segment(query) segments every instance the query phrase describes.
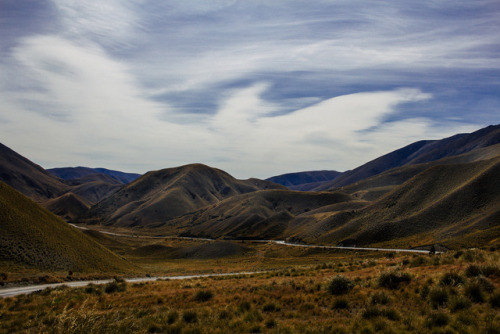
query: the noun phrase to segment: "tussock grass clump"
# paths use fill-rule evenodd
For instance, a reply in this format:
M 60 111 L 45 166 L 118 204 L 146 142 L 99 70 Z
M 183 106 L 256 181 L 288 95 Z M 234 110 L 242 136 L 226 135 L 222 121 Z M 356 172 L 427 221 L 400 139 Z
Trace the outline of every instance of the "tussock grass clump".
M 467 284 L 465 288 L 464 293 L 472 302 L 478 303 L 482 303 L 486 301 L 485 292 L 489 293 L 493 292 L 494 287 L 486 278 L 482 277 L 478 277 Z
M 449 315 L 443 312 L 434 312 L 436 313 L 431 313 L 427 319 L 426 324 L 428 328 L 439 327 L 443 327 L 447 325 L 450 321 L 450 319 Z
M 212 291 L 208 290 L 200 290 L 195 294 L 194 299 L 195 301 L 204 302 L 208 301 L 213 298 L 214 295 Z
M 429 291 L 429 299 L 431 303 L 431 305 L 435 308 L 444 306 L 448 303 L 449 297 L 448 291 L 446 289 L 442 288 L 435 288 Z
M 346 294 L 351 290 L 353 289 L 354 285 L 354 283 L 348 278 L 342 275 L 338 275 L 340 276 L 336 276 L 331 279 L 328 285 L 328 291 L 333 295 L 341 295 Z
M 392 289 L 397 289 L 401 283 L 408 283 L 411 281 L 411 277 L 409 273 L 402 272 L 398 271 L 392 271 L 390 272 L 385 272 L 380 275 L 378 279 L 378 285 L 385 288 Z
M 336 309 L 348 309 L 349 307 L 349 303 L 347 299 L 345 298 L 338 298 L 334 301 L 333 308 Z
M 454 272 L 448 272 L 443 275 L 438 283 L 442 286 L 456 286 L 461 285 L 465 283 L 465 280 L 463 276 L 458 273 Z
M 467 267 L 465 271 L 465 275 L 468 277 L 477 277 L 483 275 L 481 276 L 490 277 L 488 276 L 500 277 L 500 267 L 496 265 L 482 265 L 482 266 L 474 264 L 472 264 Z
M 500 309 L 500 292 L 495 292 L 497 293 L 492 294 L 489 301 L 492 307 L 495 308 Z
M 400 316 L 398 312 L 392 309 L 387 309 L 381 308 L 377 306 L 369 306 L 362 312 L 362 317 L 366 319 L 370 319 L 378 317 L 384 317 L 390 320 L 395 321 L 400 319 Z
M 182 316 L 183 321 L 186 323 L 196 323 L 198 320 L 198 315 L 196 311 L 185 311 Z
M 371 304 L 375 305 L 376 304 L 384 305 L 388 304 L 391 300 L 390 296 L 387 294 L 383 292 L 376 292 L 371 298 Z
M 104 292 L 109 294 L 117 292 L 121 292 L 126 291 L 127 287 L 127 283 L 122 279 L 116 278 L 111 282 L 106 284 L 104 288 Z
M 465 297 L 460 295 L 458 296 L 453 296 L 449 304 L 449 308 L 451 312 L 455 312 L 467 309 L 471 307 L 471 301 Z

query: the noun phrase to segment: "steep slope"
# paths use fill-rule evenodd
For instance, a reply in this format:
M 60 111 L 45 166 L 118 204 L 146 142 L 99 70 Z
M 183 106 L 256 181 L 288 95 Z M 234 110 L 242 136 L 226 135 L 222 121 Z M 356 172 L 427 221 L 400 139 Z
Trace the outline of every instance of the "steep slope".
M 338 242 L 345 239 L 355 240 L 357 244 L 375 244 L 380 243 L 405 245 L 425 242 L 430 243 L 447 240 L 451 244 L 474 233 L 477 239 L 482 239 L 476 245 L 492 241 L 499 238 L 500 213 L 500 156 L 492 159 L 469 163 L 433 166 L 415 176 L 373 204 L 355 213 L 343 221 L 338 217 L 331 217 L 331 230 L 321 237 L 321 241 Z
M 433 161 L 446 157 L 462 154 L 476 149 L 500 143 L 500 125 L 490 126 L 469 134 L 461 134 L 440 140 L 424 141 L 419 141 L 375 159 L 353 170 L 344 173 L 330 182 L 323 183 L 313 190 L 319 191 L 331 189 L 348 185 L 396 167 Z
M 70 180 L 77 179 L 93 174 L 102 174 L 107 175 L 112 177 L 121 183 L 126 184 L 132 182 L 142 175 L 135 173 L 128 173 L 101 168 L 75 167 L 63 167 L 61 168 L 57 168 L 47 169 L 47 171 L 59 178 L 66 180 Z
M 133 270 L 132 266 L 102 246 L 95 242 L 78 230 L 70 226 L 59 218 L 4 183 L 0 181 L 0 263 L 12 263 L 37 268 L 41 270 L 69 270 L 77 272 L 129 272 Z
M 318 185 L 318 183 L 330 181 L 342 174 L 341 172 L 333 171 L 327 171 L 312 171 L 300 172 L 284 174 L 276 176 L 267 179 L 265 180 L 283 185 L 292 190 L 306 190 L 311 189 Z
M 74 220 L 74 219 L 82 216 L 88 211 L 90 207 L 90 203 L 86 201 L 79 196 L 73 193 L 67 193 L 62 195 L 57 198 L 49 200 L 43 204 L 48 210 L 62 218 L 68 221 Z
M 224 237 L 229 238 L 242 238 L 261 239 L 282 238 L 286 236 L 290 221 L 300 216 L 322 207 L 338 204 L 347 205 L 352 199 L 349 195 L 338 192 L 333 193 L 329 192 L 316 193 L 285 190 L 263 190 L 246 194 L 235 196 L 200 210 L 192 214 L 183 216 L 168 222 L 164 228 L 171 232 L 187 236 L 206 236 L 214 238 Z
M 397 167 L 376 175 L 341 188 L 345 192 L 351 194 L 357 198 L 372 201 L 377 199 L 395 188 L 419 173 L 433 166 L 439 165 L 460 164 L 490 159 L 500 156 L 500 144 L 497 144 L 473 150 L 467 153 L 441 159 L 427 163 L 407 165 L 401 167 Z
M 44 170 L 43 168 L 20 155 L 4 145 L 0 144 L 0 180 L 6 183 L 18 191 L 38 202 L 42 202 L 48 199 L 57 197 L 69 190 L 69 186 L 65 184 L 61 180 Z
M 238 180 L 223 171 L 200 164 L 194 164 L 150 172 L 105 199 L 92 208 L 88 218 L 95 219 L 103 219 L 108 223 L 123 226 L 158 226 L 171 219 L 199 209 L 205 206 L 215 203 L 232 196 L 264 189 L 286 189 L 282 186 L 269 182 L 255 179 L 245 180 Z

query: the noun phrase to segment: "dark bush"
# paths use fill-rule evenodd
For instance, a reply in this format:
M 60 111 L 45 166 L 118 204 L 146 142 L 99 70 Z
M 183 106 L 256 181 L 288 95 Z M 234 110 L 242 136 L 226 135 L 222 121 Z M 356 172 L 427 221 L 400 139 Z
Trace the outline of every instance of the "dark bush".
M 470 308 L 471 304 L 471 301 L 463 296 L 454 296 L 451 300 L 449 304 L 449 307 L 450 311 L 455 312 L 466 309 Z
M 168 313 L 167 318 L 167 322 L 168 324 L 172 324 L 176 322 L 179 316 L 178 312 L 176 311 L 172 311 Z
M 464 293 L 471 301 L 477 303 L 481 303 L 485 301 L 485 297 L 483 291 L 483 290 L 480 284 L 476 282 L 470 282 L 465 288 Z
M 194 311 L 185 311 L 183 314 L 182 318 L 184 322 L 189 323 L 193 323 L 197 322 L 197 313 Z
M 448 292 L 446 289 L 440 288 L 434 288 L 436 289 L 432 289 L 429 293 L 429 298 L 432 306 L 435 308 L 442 306 L 444 306 L 448 303 L 449 297 Z
M 500 292 L 496 292 L 491 296 L 489 301 L 492 307 L 495 308 L 500 308 Z
M 275 320 L 274 319 L 270 319 L 265 322 L 265 324 L 266 328 L 270 329 L 276 327 L 277 324 Z
M 106 284 L 105 287 L 104 291 L 107 293 L 122 292 L 126 290 L 126 285 L 125 281 L 121 280 L 116 280 L 115 278 L 115 280 L 111 282 Z
M 449 317 L 446 313 L 438 312 L 437 313 L 433 313 L 428 317 L 427 321 L 427 325 L 429 328 L 436 327 L 441 327 L 446 326 L 449 322 L 450 321 Z
M 440 285 L 445 286 L 457 286 L 465 283 L 465 279 L 459 274 L 455 272 L 449 272 L 444 274 L 441 278 L 439 282 Z
M 397 271 L 392 271 L 394 272 L 387 272 L 383 273 L 379 276 L 378 283 L 379 286 L 391 289 L 397 289 L 401 283 L 409 283 L 411 280 L 411 276 L 407 273 L 405 273 Z
M 349 279 L 344 276 L 340 275 L 332 278 L 328 286 L 328 290 L 331 294 L 336 295 L 342 295 L 347 293 L 354 287 L 354 283 Z
M 268 303 L 263 306 L 263 311 L 266 312 L 272 312 L 279 311 L 280 308 L 278 307 L 273 303 Z
M 465 275 L 468 277 L 476 277 L 482 274 L 481 272 L 481 268 L 478 265 L 472 264 L 468 266 L 465 271 Z
M 376 292 L 371 298 L 371 304 L 378 304 L 385 305 L 389 303 L 390 302 L 390 298 L 386 293 L 382 292 Z
M 343 298 L 339 298 L 335 300 L 333 306 L 334 309 L 347 309 L 349 308 L 349 304 L 347 299 Z
M 194 299 L 195 301 L 204 302 L 209 300 L 213 298 L 214 295 L 212 291 L 208 290 L 200 290 L 195 294 Z

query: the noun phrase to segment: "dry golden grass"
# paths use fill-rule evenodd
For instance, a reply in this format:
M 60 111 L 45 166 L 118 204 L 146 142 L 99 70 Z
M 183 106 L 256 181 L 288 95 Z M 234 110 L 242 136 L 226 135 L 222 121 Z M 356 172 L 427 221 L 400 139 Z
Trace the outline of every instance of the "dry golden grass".
M 388 256 L 376 259 L 359 256 L 341 259 L 332 256 L 330 261 L 316 265 L 302 266 L 249 276 L 204 278 L 181 281 L 170 280 L 147 283 L 129 284 L 118 282 L 104 286 L 90 286 L 78 289 L 60 288 L 24 296 L 0 300 L 0 333 L 22 332 L 87 333 L 225 333 L 229 332 L 240 333 L 262 332 L 277 333 L 429 333 L 497 333 L 500 326 L 500 275 L 493 269 L 498 267 L 500 253 L 475 250 L 437 256 Z M 332 295 L 328 290 L 329 282 L 338 275 L 344 275 L 355 286 L 341 295 Z M 410 280 L 404 280 L 394 288 L 383 288 L 379 277 L 397 272 L 408 273 Z M 489 277 L 471 276 L 474 271 L 466 268 L 475 263 L 489 270 Z M 456 285 L 443 277 L 449 273 L 460 283 Z M 476 299 L 478 293 L 484 298 L 481 302 Z

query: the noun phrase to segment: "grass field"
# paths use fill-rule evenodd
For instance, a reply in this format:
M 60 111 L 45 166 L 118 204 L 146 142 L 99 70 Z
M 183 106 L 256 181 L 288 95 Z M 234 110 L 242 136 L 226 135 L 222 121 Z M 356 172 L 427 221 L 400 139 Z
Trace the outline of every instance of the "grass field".
M 146 283 L 128 284 L 118 280 L 103 286 L 91 286 L 75 289 L 62 287 L 33 294 L 0 300 L 0 333 L 24 332 L 85 333 L 251 333 L 267 332 L 276 333 L 498 333 L 500 328 L 500 252 L 493 250 L 465 250 L 438 255 L 358 254 L 303 254 L 294 261 L 317 259 L 312 263 L 291 264 L 288 259 L 284 260 L 288 267 L 250 276 L 218 277 L 180 281 L 168 280 Z M 186 267 L 194 267 L 194 262 L 182 259 Z M 281 264 L 276 258 L 268 263 Z

